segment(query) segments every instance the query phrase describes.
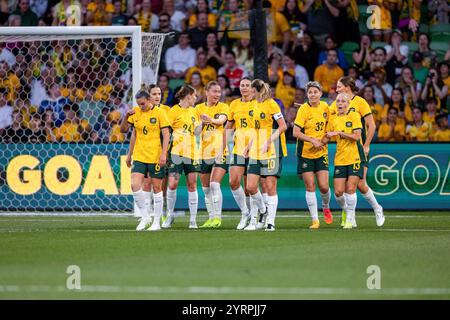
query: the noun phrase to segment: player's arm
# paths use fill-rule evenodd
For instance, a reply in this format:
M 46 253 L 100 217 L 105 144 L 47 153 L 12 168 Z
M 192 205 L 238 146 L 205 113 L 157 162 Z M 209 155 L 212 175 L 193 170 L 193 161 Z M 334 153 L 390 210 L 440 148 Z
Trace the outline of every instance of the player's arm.
M 127 133 L 129 129 L 132 124 L 133 123 L 129 121 L 129 117 L 133 115 L 135 112 L 135 110 L 131 109 L 132 110 L 128 110 L 122 120 L 120 128 L 121 133 Z
M 132 156 L 134 149 L 136 138 L 136 132 L 137 131 L 133 130 L 130 140 L 129 148 L 126 161 L 127 167 L 131 167 L 132 157 Z
M 166 164 L 167 160 L 168 146 L 169 146 L 170 138 L 170 131 L 169 127 L 165 127 L 161 129 L 161 133 L 163 137 L 162 147 L 162 151 L 160 156 L 159 163 L 160 166 L 164 166 Z
M 298 139 L 302 141 L 309 142 L 316 148 L 318 148 L 322 147 L 324 143 L 322 141 L 312 137 L 310 137 L 306 135 L 301 131 L 302 129 L 301 127 L 296 124 L 294 124 L 293 132 L 293 136 Z
M 263 146 L 262 151 L 263 153 L 268 152 L 273 142 L 278 139 L 281 134 L 287 130 L 287 126 L 283 116 L 280 111 L 280 113 L 273 114 L 274 119 L 277 121 L 278 127 L 277 129 L 273 131 L 272 135 L 270 137 L 265 143 Z
M 364 119 L 367 127 L 367 131 L 366 138 L 365 142 L 363 146 L 364 151 L 368 156 L 370 149 L 370 145 L 373 138 L 376 130 L 376 126 L 373 114 L 367 114 Z
M 361 129 L 359 128 L 355 128 L 352 133 L 338 132 L 338 134 L 341 138 L 346 139 L 353 141 L 359 141 L 361 137 Z
M 206 124 L 223 125 L 227 120 L 227 116 L 222 114 L 220 115 L 218 119 L 214 119 L 205 114 L 202 114 L 201 117 L 202 123 Z

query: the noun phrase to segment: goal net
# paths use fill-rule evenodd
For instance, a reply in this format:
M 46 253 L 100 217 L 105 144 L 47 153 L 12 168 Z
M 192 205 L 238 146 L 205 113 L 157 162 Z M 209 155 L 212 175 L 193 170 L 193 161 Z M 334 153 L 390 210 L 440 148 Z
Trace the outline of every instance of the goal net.
M 128 109 L 132 108 L 134 95 L 143 82 L 156 83 L 164 34 L 142 34 L 139 26 L 120 27 L 55 27 L 33 28 L 0 28 L 0 211 L 124 211 L 133 209 L 130 185 L 130 169 L 126 164 L 129 136 L 120 133 L 120 121 Z

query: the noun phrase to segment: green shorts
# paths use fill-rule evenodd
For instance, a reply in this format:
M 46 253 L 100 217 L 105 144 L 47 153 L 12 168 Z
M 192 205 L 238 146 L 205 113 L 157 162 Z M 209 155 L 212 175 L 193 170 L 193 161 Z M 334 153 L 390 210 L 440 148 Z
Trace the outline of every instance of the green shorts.
M 140 173 L 147 177 L 147 175 L 152 178 L 161 179 L 165 178 L 166 166 L 162 167 L 162 168 L 157 164 L 151 164 L 145 163 L 138 161 L 133 161 L 132 167 L 131 170 L 132 173 Z
M 341 166 L 335 166 L 334 173 L 334 179 L 339 178 L 347 178 L 350 176 L 357 176 L 362 179 L 363 179 L 364 173 L 364 162 L 360 163 L 357 163 L 349 165 Z
M 244 173 L 245 177 L 247 174 L 247 169 L 249 162 L 249 158 L 245 158 L 242 156 L 236 154 L 232 154 L 230 159 L 230 163 L 229 165 L 230 167 L 234 166 L 243 167 L 245 168 Z
M 205 174 L 209 174 L 211 173 L 213 168 L 215 167 L 224 169 L 226 173 L 228 172 L 228 168 L 229 158 L 224 156 L 221 162 L 219 163 L 214 160 L 216 159 L 204 159 L 202 160 L 200 173 Z
M 183 174 L 183 170 L 185 175 L 188 175 L 189 173 L 196 172 L 200 172 L 200 164 L 198 160 L 193 160 L 189 158 L 183 157 L 176 155 L 170 155 L 170 159 L 168 169 L 168 174 L 173 173 Z
M 262 177 L 272 176 L 276 176 L 277 178 L 281 178 L 282 166 L 282 158 L 271 158 L 273 159 L 262 160 L 250 159 L 247 169 L 247 174 L 253 174 L 258 175 Z
M 325 155 L 321 157 L 316 159 L 310 159 L 302 157 L 298 157 L 297 173 L 300 175 L 305 172 L 311 172 L 315 173 L 322 170 L 328 171 L 329 168 L 328 155 Z

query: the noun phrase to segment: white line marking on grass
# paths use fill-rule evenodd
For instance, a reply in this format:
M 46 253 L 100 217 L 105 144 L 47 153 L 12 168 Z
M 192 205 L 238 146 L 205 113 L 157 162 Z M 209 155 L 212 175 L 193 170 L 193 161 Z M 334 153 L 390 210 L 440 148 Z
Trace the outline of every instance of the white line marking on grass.
M 0 293 L 28 293 L 32 292 L 49 293 L 71 293 L 75 294 L 84 293 L 89 293 L 150 294 L 192 294 L 223 295 L 244 294 L 253 295 L 257 294 L 266 295 L 360 295 L 450 295 L 450 288 L 388 288 L 377 290 L 373 290 L 353 288 L 328 288 L 324 287 L 312 288 L 297 288 L 255 287 L 210 287 L 192 286 L 188 287 L 168 286 L 122 286 L 100 285 L 83 285 L 80 290 L 69 290 L 63 286 L 54 286 L 32 285 L 21 286 L 17 285 L 0 285 Z

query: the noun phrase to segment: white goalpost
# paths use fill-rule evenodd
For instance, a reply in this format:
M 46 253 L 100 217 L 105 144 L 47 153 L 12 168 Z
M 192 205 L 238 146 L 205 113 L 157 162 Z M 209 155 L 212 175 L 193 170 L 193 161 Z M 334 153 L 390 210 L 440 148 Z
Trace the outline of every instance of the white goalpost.
M 141 26 L 71 27 L 0 27 L 0 55 L 7 58 L 0 62 L 0 107 L 6 120 L 0 125 L 0 211 L 42 211 L 46 212 L 73 211 L 85 212 L 96 211 L 130 211 L 133 207 L 130 185 L 130 170 L 126 164 L 129 136 L 120 133 L 120 121 L 126 111 L 135 105 L 134 96 L 143 82 L 156 84 L 164 34 L 142 33 Z

